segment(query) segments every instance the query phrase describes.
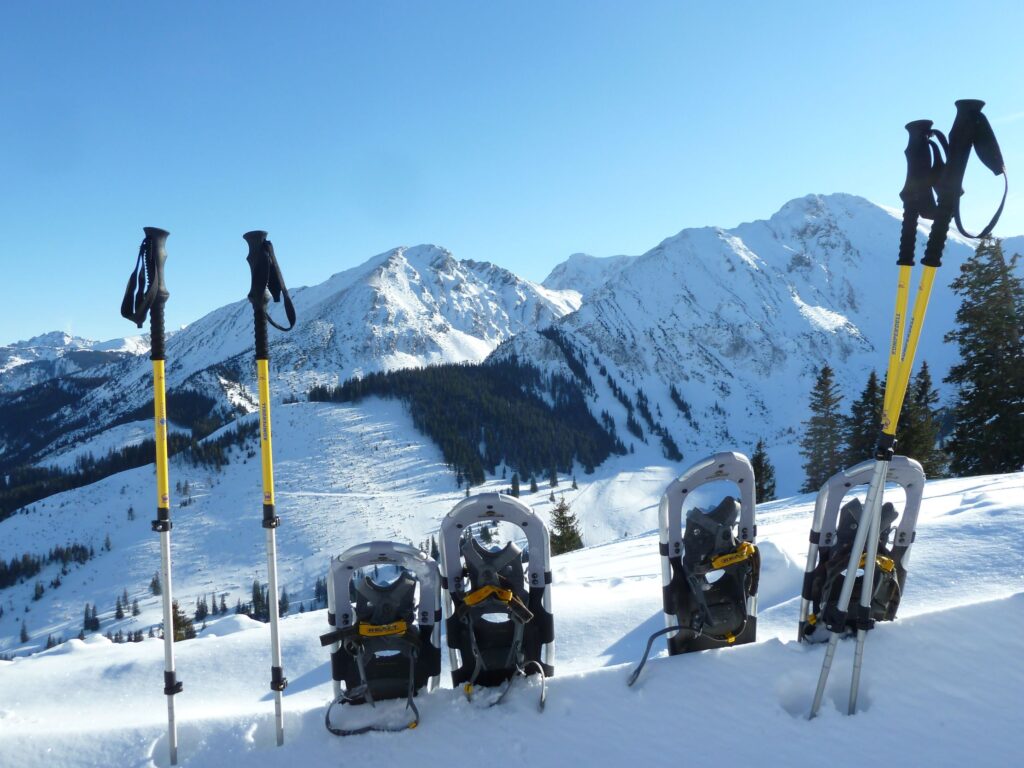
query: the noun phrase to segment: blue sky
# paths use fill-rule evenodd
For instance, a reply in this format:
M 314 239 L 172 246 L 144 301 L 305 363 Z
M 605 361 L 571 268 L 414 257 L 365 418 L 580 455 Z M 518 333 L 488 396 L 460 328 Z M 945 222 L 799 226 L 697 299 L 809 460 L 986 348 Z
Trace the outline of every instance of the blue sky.
M 312 284 L 396 245 L 436 242 L 461 257 L 492 261 L 538 281 L 570 253 L 639 254 L 684 227 L 735 224 L 770 215 L 789 199 L 810 193 L 849 192 L 895 207 L 903 180 L 904 122 L 927 117 L 948 130 L 957 98 L 983 98 L 1003 147 L 1012 183 L 1024 167 L 1024 64 L 1019 52 L 1024 3 L 864 3 L 438 2 L 288 3 L 4 3 L 0 9 L 0 205 L 6 290 L 0 306 L 0 344 L 58 328 L 96 339 L 131 334 L 134 329 L 117 311 L 145 224 L 168 228 L 168 326 L 182 325 L 248 292 L 243 231 L 268 229 L 289 284 Z M 998 201 L 1002 182 L 974 168 L 967 177 L 966 218 L 979 225 Z M 1024 234 L 1024 193 L 1014 191 L 997 234 Z M 895 261 L 896 242 L 880 263 Z

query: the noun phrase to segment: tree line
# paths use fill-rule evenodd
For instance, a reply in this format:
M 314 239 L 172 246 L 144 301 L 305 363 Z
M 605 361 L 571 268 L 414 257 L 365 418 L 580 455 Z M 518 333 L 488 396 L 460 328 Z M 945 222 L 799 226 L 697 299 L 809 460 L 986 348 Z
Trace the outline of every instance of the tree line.
M 1006 259 L 999 240 L 985 239 L 962 267 L 951 288 L 961 298 L 954 329 L 943 339 L 959 348 L 960 360 L 943 380 L 955 386 L 954 402 L 942 409 L 926 360 L 922 362 L 908 387 L 896 432 L 896 451 L 920 461 L 928 477 L 1019 471 L 1024 465 L 1024 346 L 1021 333 L 1024 314 L 1024 282 L 1017 276 L 1018 254 Z M 805 458 L 803 491 L 815 491 L 836 472 L 874 456 L 880 426 L 886 381 L 872 371 L 859 395 L 846 414 L 841 410 L 841 397 L 832 369 L 826 365 L 819 371 L 811 394 L 810 417 L 805 423 L 799 452 Z M 944 430 L 950 434 L 948 440 L 939 440 Z
M 415 427 L 440 447 L 447 465 L 472 485 L 484 483 L 485 473 L 494 474 L 502 462 L 524 476 L 557 472 L 569 473 L 577 462 L 588 473 L 612 454 L 625 454 L 625 447 L 611 429 L 595 420 L 588 407 L 580 383 L 559 374 L 543 374 L 538 368 L 514 358 L 505 361 L 482 364 L 450 364 L 372 374 L 348 380 L 338 387 L 316 386 L 307 395 L 311 401 L 358 402 L 369 395 L 399 399 L 407 405 Z

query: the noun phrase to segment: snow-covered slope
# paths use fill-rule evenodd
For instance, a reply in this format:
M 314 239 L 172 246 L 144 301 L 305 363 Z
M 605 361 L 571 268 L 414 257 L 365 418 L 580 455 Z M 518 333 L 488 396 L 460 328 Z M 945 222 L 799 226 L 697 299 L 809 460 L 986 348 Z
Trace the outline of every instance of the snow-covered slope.
M 0 393 L 13 392 L 55 377 L 69 375 L 120 361 L 149 351 L 148 337 L 134 336 L 99 342 L 57 331 L 47 333 L 0 347 Z
M 840 389 L 850 398 L 861 391 L 872 368 L 884 373 L 893 306 L 900 214 L 851 195 L 836 194 L 792 200 L 768 220 L 747 223 L 730 230 L 709 227 L 682 231 L 641 256 L 615 263 L 608 269 L 581 258 L 572 259 L 555 272 L 608 275 L 604 286 L 588 293 L 582 308 L 556 324 L 579 355 L 596 387 L 595 413 L 605 410 L 615 417 L 624 440 L 626 413 L 607 384 L 604 369 L 632 400 L 640 389 L 660 412 L 654 419 L 670 432 L 687 457 L 715 451 L 726 441 L 750 452 L 761 437 L 779 471 L 780 491 L 793 492 L 800 474 L 796 443 L 816 371 L 826 363 L 834 369 Z M 937 385 L 959 351 L 942 338 L 952 326 L 957 301 L 948 287 L 973 246 L 951 235 L 932 300 L 917 360 L 927 360 Z M 546 337 L 524 332 L 496 352 L 559 366 L 562 354 Z M 652 451 L 636 440 L 635 447 L 656 462 L 661 452 L 658 438 L 643 426 Z M 691 410 L 689 416 L 679 410 L 668 395 L 674 385 Z M 927 229 L 923 225 L 918 235 L 922 251 Z
M 323 610 L 285 617 L 282 623 L 284 667 L 291 682 L 285 696 L 285 747 L 274 747 L 273 704 L 267 690 L 269 635 L 266 626 L 232 615 L 211 623 L 201 638 L 176 645 L 178 677 L 186 684 L 176 701 L 182 766 L 327 764 L 407 759 L 411 753 L 461 765 L 467 760 L 495 760 L 561 767 L 569 757 L 597 768 L 617 768 L 626 763 L 673 765 L 682 749 L 688 761 L 707 765 L 728 757 L 729 762 L 813 766 L 821 762 L 821 744 L 837 766 L 863 766 L 866 734 L 892 734 L 885 740 L 886 759 L 900 765 L 1014 765 L 1016 722 L 1024 671 L 1016 659 L 1024 652 L 1024 558 L 1016 544 L 1024 533 L 1024 474 L 929 482 L 899 620 L 881 625 L 869 637 L 861 689 L 861 711 L 850 720 L 844 714 L 853 649 L 848 641 L 840 644 L 821 716 L 812 723 L 805 720 L 824 649 L 794 642 L 811 496 L 779 501 L 759 508 L 759 545 L 763 556 L 758 643 L 731 649 L 653 659 L 633 689 L 625 681 L 649 634 L 660 626 L 660 566 L 654 532 L 554 558 L 553 603 L 557 638 L 556 676 L 550 682 L 546 712 L 537 712 L 535 682 L 515 686 L 504 705 L 477 709 L 451 688 L 444 669 L 442 690 L 419 696 L 421 724 L 415 731 L 337 739 L 323 729 L 323 710 L 331 696 L 328 657 L 317 636 L 327 629 Z M 167 765 L 161 642 L 113 645 L 98 637 L 0 664 L 0 764 L 18 765 Z M 311 575 L 323 573 L 328 555 L 371 535 L 389 533 L 390 520 L 378 517 L 375 530 L 353 525 L 351 536 L 325 540 L 323 550 L 310 560 Z M 627 505 L 638 518 L 654 525 L 659 482 L 637 483 Z M 399 490 L 378 501 L 398 516 L 413 509 L 416 494 Z M 585 520 L 604 513 L 600 504 L 583 504 L 589 487 L 581 487 L 577 509 Z M 248 549 L 243 541 L 219 545 L 218 562 Z M 179 549 L 176 569 L 187 573 L 188 549 Z M 180 548 L 197 532 L 174 528 Z M 605 501 L 605 491 L 590 489 L 592 502 Z M 999 626 L 998 638 L 977 628 Z
M 576 290 L 586 300 L 594 292 L 615 279 L 636 258 L 628 256 L 597 257 L 582 253 L 576 253 L 555 267 L 543 282 L 545 287 L 561 290 Z

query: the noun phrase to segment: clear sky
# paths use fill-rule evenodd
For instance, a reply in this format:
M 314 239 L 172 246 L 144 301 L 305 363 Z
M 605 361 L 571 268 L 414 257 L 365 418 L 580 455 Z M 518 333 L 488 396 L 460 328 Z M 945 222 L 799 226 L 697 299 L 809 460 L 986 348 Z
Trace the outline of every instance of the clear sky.
M 1024 3 L 1018 2 L 581 2 L 345 2 L 3 3 L 0 8 L 0 227 L 5 288 L 0 305 L 0 344 L 55 329 L 102 340 L 135 332 L 117 311 L 145 224 L 168 228 L 169 327 L 180 326 L 248 292 L 243 231 L 269 230 L 288 284 L 313 284 L 399 244 L 439 243 L 460 258 L 490 260 L 537 281 L 572 252 L 640 254 L 683 227 L 736 224 L 770 215 L 789 199 L 810 193 L 851 192 L 894 207 L 904 180 L 905 122 L 926 117 L 948 130 L 957 98 L 983 98 L 1001 142 L 1014 189 L 997 235 L 1024 234 Z M 978 226 L 997 202 L 1002 181 L 976 170 L 968 175 L 964 212 Z M 880 263 L 895 261 L 896 242 Z

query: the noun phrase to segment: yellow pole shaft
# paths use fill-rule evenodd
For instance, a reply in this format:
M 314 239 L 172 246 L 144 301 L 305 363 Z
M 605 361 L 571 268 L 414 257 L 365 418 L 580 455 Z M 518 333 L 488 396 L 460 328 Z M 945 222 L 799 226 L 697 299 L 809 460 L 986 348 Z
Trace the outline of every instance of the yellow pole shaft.
M 890 369 L 889 380 L 887 384 L 886 405 L 883 416 L 883 432 L 890 435 L 895 435 L 899 418 L 905 398 L 920 336 L 923 327 L 935 275 L 936 267 L 925 266 L 917 292 L 909 327 L 908 337 L 895 373 Z M 887 394 L 891 386 L 892 395 Z
M 167 426 L 165 368 L 164 359 L 153 360 L 155 438 L 156 448 L 156 462 L 158 509 L 169 509 L 169 485 L 167 439 Z
M 269 364 L 267 359 L 257 359 L 258 392 L 260 421 L 260 435 L 263 493 L 263 505 L 275 505 L 274 490 L 270 406 L 269 371 Z
M 884 392 L 883 414 L 888 414 L 895 385 L 899 378 L 898 374 L 901 363 L 905 330 L 905 322 L 909 305 L 909 291 L 912 275 L 912 266 L 902 264 L 899 268 L 896 300 L 888 364 L 887 385 Z

